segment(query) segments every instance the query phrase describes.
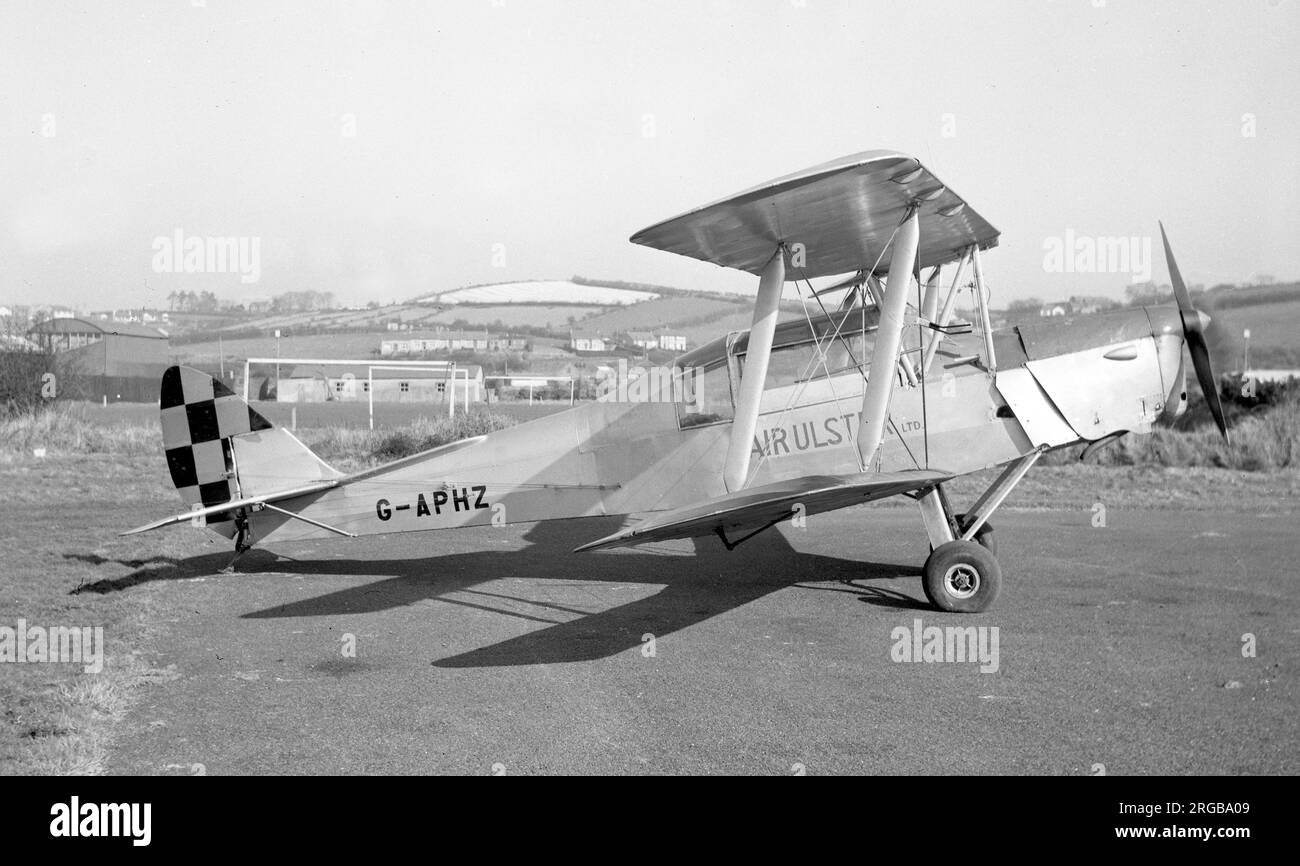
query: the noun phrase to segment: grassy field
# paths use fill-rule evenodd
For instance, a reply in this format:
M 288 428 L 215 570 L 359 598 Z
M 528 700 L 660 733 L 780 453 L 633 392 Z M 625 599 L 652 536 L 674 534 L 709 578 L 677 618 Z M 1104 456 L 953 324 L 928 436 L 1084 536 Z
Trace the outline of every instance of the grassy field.
M 539 326 L 561 331 L 567 329 L 570 317 L 580 322 L 588 317 L 601 314 L 606 308 L 598 306 L 560 305 L 535 305 L 514 304 L 510 305 L 455 305 L 434 313 L 420 321 L 448 326 L 460 319 L 475 327 L 491 327 L 499 323 L 507 329 L 517 326 Z
M 742 298 L 731 300 L 708 297 L 672 296 L 649 301 L 624 308 L 614 309 L 584 320 L 581 327 L 588 330 L 598 330 L 606 334 L 629 330 L 645 330 L 676 329 L 681 326 L 715 320 L 740 311 L 752 316 L 752 308 L 749 302 Z
M 1300 300 L 1211 310 L 1213 335 L 1219 337 L 1218 354 L 1227 369 L 1241 370 L 1244 343 L 1243 330 L 1250 329 L 1250 360 L 1252 368 L 1300 368 L 1300 347 L 1297 343 L 1297 337 L 1300 333 Z
M 323 334 L 281 338 L 278 342 L 273 336 L 235 339 L 176 345 L 171 348 L 172 360 L 178 363 L 215 367 L 223 352 L 228 368 L 238 360 L 242 376 L 242 361 L 251 357 L 317 358 L 378 359 L 381 340 L 385 338 L 381 333 L 365 334 Z
M 367 403 L 304 403 L 298 404 L 251 401 L 252 407 L 272 422 L 285 427 L 293 427 L 292 420 L 296 418 L 296 429 L 336 427 L 349 428 L 364 428 L 370 426 Z M 158 408 L 153 404 L 120 403 L 103 406 L 93 403 L 67 403 L 65 411 L 72 413 L 87 425 L 97 428 L 124 430 L 138 425 L 157 430 Z M 446 410 L 428 405 L 400 404 L 375 404 L 375 425 L 378 430 L 405 426 L 424 419 L 437 420 L 446 416 Z M 478 404 L 473 411 L 489 410 L 520 422 L 552 414 L 569 408 L 567 402 L 536 402 L 530 406 L 526 403 L 508 403 Z
M 15 626 L 18 619 L 44 626 L 103 627 L 105 637 L 104 670 L 89 674 L 76 664 L 2 664 L 0 670 L 0 774 L 65 774 L 102 772 L 120 722 L 148 691 L 180 675 L 150 656 L 152 629 L 176 620 L 184 612 L 166 609 L 149 587 L 156 580 L 206 580 L 208 571 L 195 564 L 229 548 L 228 542 L 189 525 L 122 539 L 117 533 L 181 508 L 162 458 L 154 406 L 71 406 L 43 416 L 0 423 L 0 541 L 4 546 L 0 624 Z M 1102 465 L 1074 463 L 1037 467 L 1010 497 L 999 520 L 1014 520 L 1015 510 L 1090 510 L 1101 501 L 1114 521 L 1126 511 L 1161 509 L 1211 512 L 1248 507 L 1288 515 L 1300 497 L 1300 473 L 1294 468 L 1265 472 L 1206 467 L 1175 468 L 1147 465 Z M 528 408 L 515 406 L 515 417 L 479 411 L 453 422 L 429 418 L 375 431 L 344 424 L 327 410 L 352 407 L 313 406 L 322 414 L 300 416 L 299 437 L 345 471 L 516 422 Z M 992 480 L 992 471 L 954 480 L 949 493 L 959 505 L 972 499 Z M 867 508 L 912 508 L 911 501 L 899 497 Z M 1193 451 L 1202 446 L 1184 434 L 1168 433 Z M 1294 424 L 1295 415 L 1277 415 L 1278 427 Z M 289 406 L 261 407 L 274 416 Z M 44 458 L 32 456 L 37 445 L 48 449 Z M 1129 456 L 1150 458 L 1157 452 L 1148 450 Z

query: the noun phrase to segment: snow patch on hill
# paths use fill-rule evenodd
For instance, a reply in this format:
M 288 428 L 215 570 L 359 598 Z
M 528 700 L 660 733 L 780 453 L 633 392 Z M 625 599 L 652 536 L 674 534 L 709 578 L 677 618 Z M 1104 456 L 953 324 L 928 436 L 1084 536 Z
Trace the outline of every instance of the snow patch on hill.
M 418 301 L 448 304 L 535 304 L 560 303 L 602 306 L 629 305 L 660 297 L 655 293 L 608 287 L 585 285 L 563 280 L 549 281 L 527 281 L 463 288 L 423 297 Z

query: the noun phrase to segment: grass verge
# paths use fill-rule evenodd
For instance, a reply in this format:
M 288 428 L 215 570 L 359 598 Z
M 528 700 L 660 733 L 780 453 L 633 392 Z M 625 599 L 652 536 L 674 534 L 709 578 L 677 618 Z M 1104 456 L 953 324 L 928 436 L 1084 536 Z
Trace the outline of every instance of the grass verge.
M 39 459 L 28 457 L 0 462 L 0 541 L 6 553 L 0 569 L 0 624 L 16 630 L 20 618 L 29 626 L 102 627 L 102 670 L 88 674 L 80 663 L 2 663 L 0 671 L 0 774 L 74 775 L 103 773 L 116 730 L 146 685 L 174 675 L 149 664 L 146 648 L 159 619 L 150 593 L 104 593 L 85 591 L 108 577 L 130 574 L 151 562 L 185 556 L 194 539 L 158 533 L 156 537 L 123 539 L 116 536 L 134 518 L 157 514 L 161 503 L 174 501 L 175 493 L 154 455 L 129 457 L 102 455 Z

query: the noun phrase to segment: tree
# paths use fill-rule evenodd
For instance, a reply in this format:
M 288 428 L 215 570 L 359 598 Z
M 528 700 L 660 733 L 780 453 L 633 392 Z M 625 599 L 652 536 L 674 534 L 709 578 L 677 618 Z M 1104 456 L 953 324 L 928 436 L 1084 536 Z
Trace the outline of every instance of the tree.
M 1011 301 L 1007 307 L 1007 312 L 1012 314 L 1019 313 L 1037 313 L 1043 308 L 1044 304 L 1039 298 L 1033 297 Z
M 1129 306 L 1139 306 L 1158 302 L 1163 294 L 1172 290 L 1168 287 L 1159 287 L 1152 281 L 1128 284 L 1125 291 Z

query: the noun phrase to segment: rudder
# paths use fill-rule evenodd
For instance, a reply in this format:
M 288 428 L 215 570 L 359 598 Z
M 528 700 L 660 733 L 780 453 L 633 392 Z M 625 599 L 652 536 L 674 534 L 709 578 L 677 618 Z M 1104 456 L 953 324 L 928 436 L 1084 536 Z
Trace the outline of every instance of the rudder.
M 339 478 L 342 474 L 327 465 L 289 432 L 274 425 L 251 407 L 223 383 L 196 369 L 174 365 L 163 373 L 160 396 L 160 417 L 164 449 L 172 480 L 186 505 L 214 506 L 237 499 L 265 495 L 311 482 Z M 230 514 L 210 515 L 208 523 L 230 521 Z

